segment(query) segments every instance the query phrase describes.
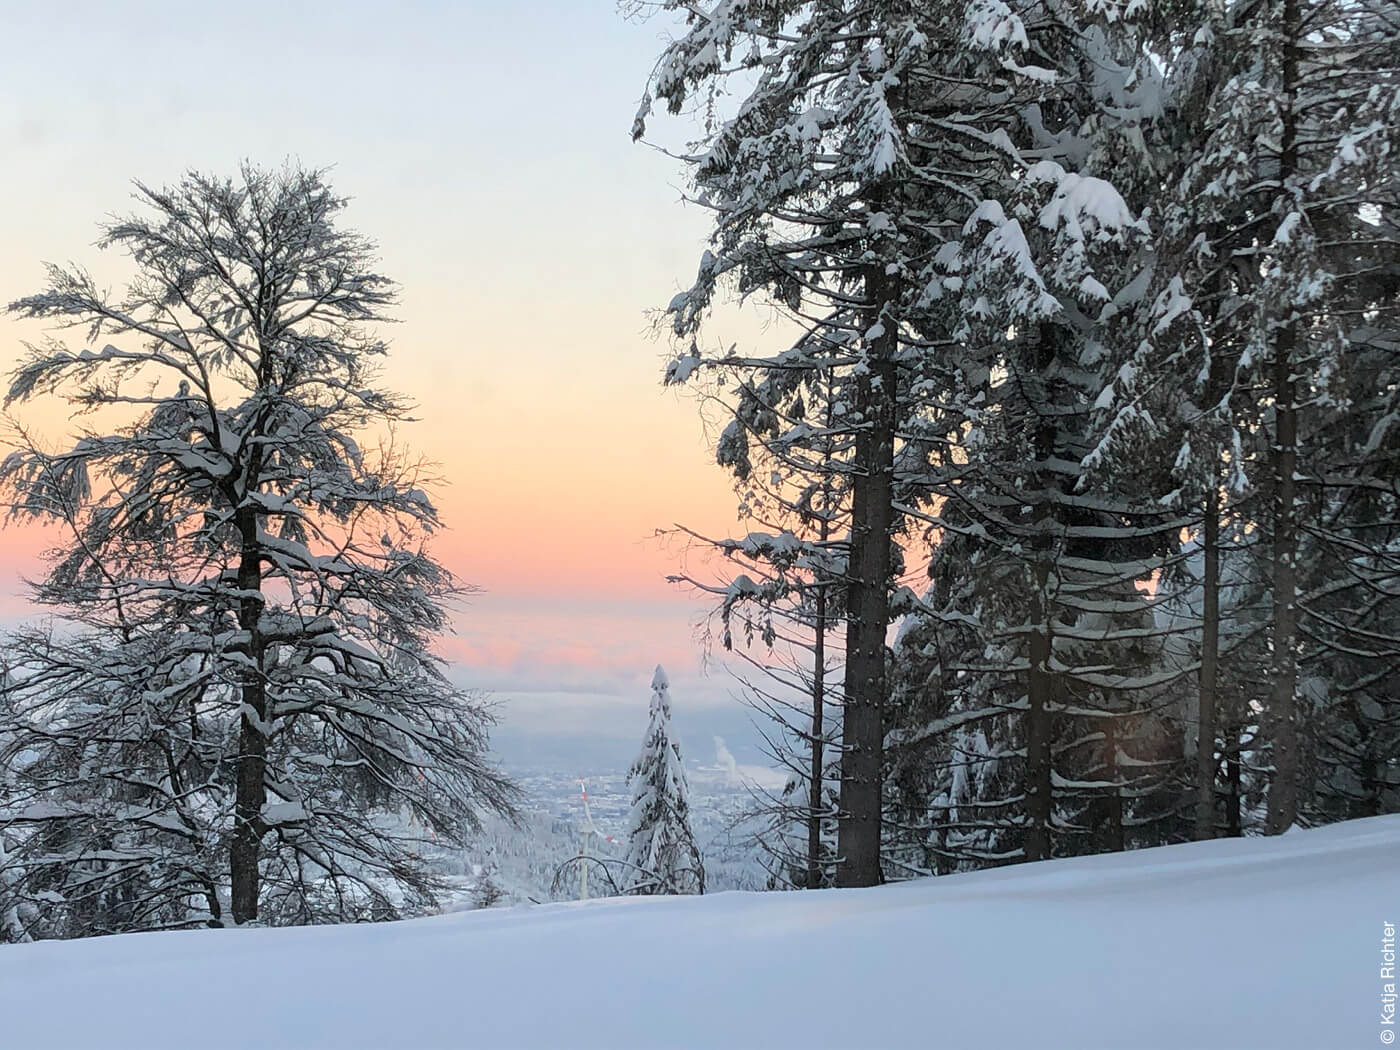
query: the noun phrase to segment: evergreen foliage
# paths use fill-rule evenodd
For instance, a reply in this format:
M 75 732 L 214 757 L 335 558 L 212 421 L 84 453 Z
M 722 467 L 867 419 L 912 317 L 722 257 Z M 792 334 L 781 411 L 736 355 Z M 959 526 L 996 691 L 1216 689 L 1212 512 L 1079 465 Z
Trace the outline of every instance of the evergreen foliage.
M 1397 132 L 1400 25 L 1380 0 L 1267 0 L 1226 4 L 719 0 L 653 5 L 683 14 L 687 29 L 661 56 L 635 130 L 642 134 L 654 104 L 703 112 L 700 137 L 687 157 L 696 199 L 715 219 L 695 283 L 668 306 L 679 348 L 666 382 L 712 382 L 733 415 L 716 455 L 779 528 L 715 544 L 759 568 L 714 585 L 726 624 L 737 606 L 756 606 L 772 688 L 762 703 L 798 741 L 813 664 L 792 661 L 779 623 L 795 624 L 811 653 L 810 589 L 827 581 L 848 635 L 842 660 L 838 884 L 1335 820 L 1400 805 L 1396 706 L 1382 685 L 1398 657 L 1394 468 Z M 793 322 L 773 344 L 702 351 L 706 313 L 724 295 L 761 301 Z M 839 513 L 817 518 L 807 493 L 835 491 Z M 929 580 L 903 575 L 927 551 Z M 816 793 L 804 816 L 814 828 L 824 810 Z M 884 647 L 888 625 L 903 617 L 894 646 Z
M 625 891 L 634 895 L 704 893 L 704 866 L 691 828 L 689 790 L 680 750 L 671 725 L 671 704 L 668 678 L 663 668 L 657 666 L 651 683 L 652 695 L 649 704 L 649 721 L 642 747 L 629 769 L 628 781 L 632 789 L 632 803 L 628 820 L 625 883 Z

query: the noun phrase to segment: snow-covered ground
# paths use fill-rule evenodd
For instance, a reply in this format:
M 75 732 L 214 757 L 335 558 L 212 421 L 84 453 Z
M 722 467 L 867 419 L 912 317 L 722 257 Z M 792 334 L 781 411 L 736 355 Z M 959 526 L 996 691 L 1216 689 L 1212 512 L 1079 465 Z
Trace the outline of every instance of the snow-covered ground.
M 1071 1048 L 1338 1048 L 1380 1046 L 1382 923 L 1400 921 L 1400 815 L 1263 840 L 1225 841 L 1034 865 L 865 890 L 775 894 L 727 893 L 700 898 L 615 899 L 464 913 L 395 924 L 270 930 L 184 932 L 0 947 L 0 1044 L 7 1048 L 76 1047 L 788 1047 Z

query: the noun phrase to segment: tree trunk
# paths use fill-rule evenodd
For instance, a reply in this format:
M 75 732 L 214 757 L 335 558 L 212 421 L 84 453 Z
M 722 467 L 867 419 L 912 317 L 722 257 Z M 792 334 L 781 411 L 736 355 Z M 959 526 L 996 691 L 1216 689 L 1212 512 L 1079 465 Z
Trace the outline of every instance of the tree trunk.
M 936 850 L 932 859 L 932 863 L 925 865 L 937 875 L 944 875 L 950 870 L 946 859 L 947 853 L 947 826 L 949 818 L 949 808 L 945 806 L 934 809 L 934 845 Z
M 1226 833 L 1228 837 L 1236 838 L 1242 837 L 1242 808 L 1243 802 L 1242 791 L 1240 731 L 1239 726 L 1232 726 L 1226 734 L 1227 741 L 1224 751 L 1226 774 Z
M 1197 751 L 1197 796 L 1194 837 L 1199 840 L 1214 838 L 1216 822 L 1216 721 L 1219 633 L 1219 540 L 1220 518 L 1219 488 L 1213 471 L 1206 495 L 1202 530 L 1203 564 L 1202 590 L 1203 596 Z
M 827 582 L 817 581 L 815 601 L 815 635 L 812 698 L 811 745 L 808 827 L 807 889 L 820 889 L 823 881 L 821 849 L 822 814 L 824 807 L 823 793 L 824 761 L 825 634 L 827 627 Z M 819 536 L 824 546 L 829 536 L 829 520 L 825 517 L 828 508 L 824 507 Z
M 237 579 L 241 594 L 239 617 L 240 628 L 248 634 L 249 666 L 243 673 L 240 688 L 242 705 L 239 746 L 236 769 L 235 819 L 231 852 L 231 910 L 236 925 L 255 921 L 258 915 L 260 841 L 265 829 L 261 814 L 266 798 L 265 779 L 267 740 L 265 732 L 266 692 L 263 676 L 263 645 L 260 634 L 260 621 L 264 603 L 261 593 L 261 549 L 257 538 L 258 522 L 256 511 L 239 509 L 236 519 L 243 540 Z
M 1273 648 L 1271 667 L 1270 717 L 1273 773 L 1269 788 L 1266 823 L 1268 834 L 1279 834 L 1288 830 L 1296 820 L 1299 770 L 1295 702 L 1297 670 L 1296 661 L 1296 571 L 1297 541 L 1294 476 L 1297 460 L 1297 420 L 1294 406 L 1295 384 L 1291 372 L 1292 324 L 1279 333 L 1275 360 L 1276 440 L 1274 455 Z
M 1103 824 L 1099 834 L 1099 852 L 1123 852 L 1126 847 L 1122 790 L 1117 785 L 1119 778 L 1116 759 L 1117 751 L 1117 720 L 1111 717 L 1104 720 L 1104 743 L 1103 747 L 1104 779 L 1115 785 L 1103 799 Z
M 1052 778 L 1051 713 L 1049 709 L 1052 679 L 1049 669 L 1051 646 L 1045 590 L 1048 584 L 1048 565 L 1044 564 L 1043 557 L 1035 569 L 1036 580 L 1032 608 L 1034 622 L 1029 644 L 1029 668 L 1027 674 L 1027 751 L 1024 788 L 1025 798 L 1025 820 L 1023 850 L 1026 861 L 1047 860 L 1051 855 Z
M 1298 431 L 1294 369 L 1297 323 L 1291 318 L 1275 332 L 1272 389 L 1275 405 L 1275 427 L 1273 455 L 1273 647 L 1270 703 L 1273 773 L 1268 795 L 1266 829 L 1272 835 L 1287 831 L 1296 821 L 1299 766 L 1295 701 L 1297 672 L 1296 659 L 1297 628 L 1296 589 L 1297 530 L 1296 481 Z M 1299 20 L 1298 0 L 1283 0 L 1283 115 L 1279 175 L 1288 208 L 1287 187 L 1297 168 L 1296 122 Z M 1292 304 L 1283 304 L 1291 315 Z
M 880 864 L 883 724 L 886 686 L 885 645 L 890 616 L 891 537 L 893 522 L 894 435 L 896 411 L 895 319 L 886 308 L 892 297 L 892 282 L 878 263 L 865 269 L 865 289 L 870 308 L 870 326 L 878 331 L 869 341 L 869 367 L 859 384 L 857 399 L 862 426 L 856 437 L 852 492 L 852 518 L 848 573 L 847 631 L 837 875 L 837 885 L 845 887 L 877 885 L 881 880 Z
M 1381 815 L 1383 813 L 1382 796 L 1384 785 L 1382 774 L 1383 765 L 1378 759 L 1373 735 L 1368 733 L 1363 738 L 1362 754 L 1360 768 L 1360 776 L 1362 788 L 1362 797 L 1359 814 L 1364 817 Z
M 1047 531 L 1053 520 L 1053 510 L 1042 505 L 1037 519 L 1041 532 L 1032 540 L 1035 553 L 1030 611 L 1032 621 L 1029 642 L 1027 681 L 1026 759 L 1024 789 L 1025 822 L 1023 836 L 1023 853 L 1027 861 L 1050 859 L 1053 851 L 1051 838 L 1053 771 L 1051 702 L 1054 681 L 1050 666 L 1052 644 L 1050 624 L 1051 606 L 1048 595 L 1052 541 Z M 1034 442 L 1037 471 L 1042 471 L 1056 449 L 1055 425 L 1042 416 L 1036 427 Z M 1042 323 L 1039 327 L 1035 358 L 1038 375 L 1044 376 L 1055 362 L 1056 338 L 1052 325 Z

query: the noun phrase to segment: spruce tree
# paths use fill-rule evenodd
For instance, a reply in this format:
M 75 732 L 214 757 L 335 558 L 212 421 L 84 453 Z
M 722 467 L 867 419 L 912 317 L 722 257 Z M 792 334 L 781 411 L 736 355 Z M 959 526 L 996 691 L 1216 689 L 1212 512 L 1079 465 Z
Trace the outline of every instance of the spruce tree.
M 1212 833 L 1216 775 L 1226 766 L 1227 827 L 1240 827 L 1240 766 L 1254 766 L 1256 784 L 1267 785 L 1267 830 L 1278 833 L 1293 825 L 1394 806 L 1395 765 L 1382 757 L 1396 740 L 1397 707 L 1380 685 L 1396 662 L 1395 507 L 1387 478 L 1394 465 L 1396 274 L 1396 70 L 1400 30 L 1384 4 L 1281 0 L 1228 6 L 1202 5 L 1180 37 L 1156 41 L 1178 70 L 1164 103 L 1174 128 L 1175 151 L 1163 159 L 1156 276 L 1139 312 L 1140 341 L 1120 367 L 1106 459 L 1123 465 L 1118 482 L 1131 486 L 1132 462 L 1174 461 L 1163 505 L 1195 502 L 1205 560 L 1199 575 L 1163 576 L 1165 587 L 1201 587 L 1200 632 L 1197 835 Z M 1232 626 L 1220 610 L 1222 535 L 1250 551 L 1234 561 L 1252 569 L 1251 601 L 1237 605 Z M 1154 310 L 1169 300 L 1190 305 L 1170 318 Z M 1264 660 L 1263 676 L 1237 673 Z
M 659 664 L 653 674 L 648 727 L 641 748 L 626 777 L 632 788 L 632 802 L 628 823 L 628 844 L 625 859 L 626 892 L 633 894 L 679 894 L 704 892 L 704 865 L 689 822 L 689 789 L 679 745 L 673 734 L 668 676 Z

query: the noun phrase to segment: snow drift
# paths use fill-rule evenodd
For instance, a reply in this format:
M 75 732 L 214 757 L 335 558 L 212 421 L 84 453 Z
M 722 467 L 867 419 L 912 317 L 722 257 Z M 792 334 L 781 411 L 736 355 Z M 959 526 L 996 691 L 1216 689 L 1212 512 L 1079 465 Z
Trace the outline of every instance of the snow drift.
M 0 1043 L 7 1047 L 841 1047 L 1292 1048 L 1371 1046 L 1380 1043 L 1382 923 L 1400 919 L 1400 815 L 1263 839 L 1222 841 L 1016 867 L 866 890 L 618 899 L 455 914 L 394 924 L 152 934 L 0 947 Z

